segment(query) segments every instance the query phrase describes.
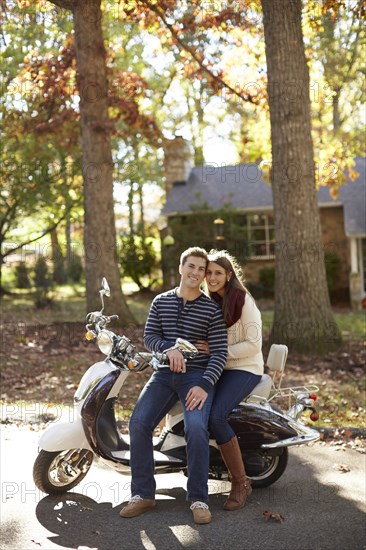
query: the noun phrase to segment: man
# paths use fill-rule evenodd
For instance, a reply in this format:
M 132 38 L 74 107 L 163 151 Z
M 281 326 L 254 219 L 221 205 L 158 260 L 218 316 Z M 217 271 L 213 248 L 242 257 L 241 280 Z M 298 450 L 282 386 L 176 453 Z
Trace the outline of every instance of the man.
M 183 406 L 188 467 L 187 500 L 191 502 L 191 508 L 195 523 L 203 524 L 211 522 L 211 514 L 208 507 L 208 471 L 209 467 L 208 420 L 214 392 L 214 387 L 221 374 L 227 358 L 227 332 L 220 307 L 199 289 L 205 276 L 208 260 L 206 251 L 198 247 L 192 247 L 183 252 L 180 259 L 179 271 L 181 278 L 179 287 L 158 295 L 153 301 L 145 327 L 144 342 L 147 349 L 158 352 L 165 352 L 169 360 L 170 369 L 162 369 L 154 373 L 142 391 L 131 417 L 129 425 L 132 481 L 132 497 L 127 505 L 121 510 L 120 515 L 126 518 L 134 517 L 153 509 L 155 505 L 155 486 L 152 434 L 156 426 L 179 398 Z M 174 347 L 177 337 L 185 338 L 194 344 L 200 340 L 208 340 L 210 355 L 199 353 L 197 357 L 186 361 L 180 351 Z

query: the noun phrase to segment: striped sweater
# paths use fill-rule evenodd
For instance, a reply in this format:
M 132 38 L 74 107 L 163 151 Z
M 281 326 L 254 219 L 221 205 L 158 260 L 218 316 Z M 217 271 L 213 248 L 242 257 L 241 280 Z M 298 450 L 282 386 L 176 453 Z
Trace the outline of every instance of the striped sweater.
M 144 338 L 145 347 L 150 351 L 162 352 L 173 346 L 178 337 L 189 340 L 193 344 L 199 340 L 207 340 L 210 350 L 210 355 L 199 353 L 195 358 L 187 360 L 187 372 L 191 371 L 202 370 L 202 379 L 200 385 L 205 391 L 209 391 L 219 378 L 223 370 L 227 356 L 227 330 L 223 320 L 221 308 L 213 300 L 203 293 L 197 298 L 184 304 L 183 299 L 177 296 L 176 288 L 154 297 L 145 327 Z

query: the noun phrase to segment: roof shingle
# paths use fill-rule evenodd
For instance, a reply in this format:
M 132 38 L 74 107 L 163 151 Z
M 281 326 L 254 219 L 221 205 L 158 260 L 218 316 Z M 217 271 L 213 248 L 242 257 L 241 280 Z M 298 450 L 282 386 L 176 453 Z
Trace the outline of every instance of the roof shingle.
M 207 165 L 193 168 L 185 185 L 175 185 L 170 192 L 163 208 L 162 213 L 166 215 L 181 213 L 189 213 L 200 206 L 213 210 L 218 210 L 226 206 L 244 211 L 273 209 L 272 187 L 263 181 L 258 165 L 251 163 L 220 167 Z M 356 180 L 352 181 L 347 177 L 347 184 L 341 185 L 338 197 L 335 201 L 329 193 L 330 188 L 325 186 L 320 187 L 318 194 L 318 206 L 330 206 L 343 204 L 344 209 L 345 231 L 348 236 L 366 236 L 366 158 L 357 158 L 355 169 L 359 174 Z

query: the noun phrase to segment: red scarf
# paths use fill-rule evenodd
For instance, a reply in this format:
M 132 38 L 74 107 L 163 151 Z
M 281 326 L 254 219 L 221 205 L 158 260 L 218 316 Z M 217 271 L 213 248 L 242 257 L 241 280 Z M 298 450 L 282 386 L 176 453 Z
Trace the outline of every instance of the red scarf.
M 230 291 L 228 295 L 229 307 L 229 313 L 225 319 L 225 323 L 228 328 L 237 322 L 241 316 L 242 311 L 245 301 L 245 292 L 237 288 L 235 288 Z M 212 293 L 212 297 L 222 308 L 223 304 L 223 299 L 220 295 L 216 293 Z

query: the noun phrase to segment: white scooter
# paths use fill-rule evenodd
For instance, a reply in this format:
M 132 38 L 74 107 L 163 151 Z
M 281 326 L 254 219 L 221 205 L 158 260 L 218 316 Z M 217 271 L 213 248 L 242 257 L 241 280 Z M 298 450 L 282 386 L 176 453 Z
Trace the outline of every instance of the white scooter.
M 104 296 L 110 296 L 107 280 L 103 279 L 101 292 L 102 310 L 87 314 L 86 338 L 96 342 L 105 359 L 90 366 L 83 376 L 74 397 L 74 410 L 73 419 L 67 422 L 57 421 L 49 425 L 40 438 L 39 445 L 40 450 L 34 465 L 33 475 L 36 486 L 43 492 L 55 495 L 65 493 L 79 483 L 90 470 L 94 456 L 119 472 L 130 475 L 129 438 L 118 431 L 115 413 L 115 402 L 127 377 L 150 367 L 154 369 L 168 367 L 165 354 L 138 353 L 129 339 L 106 329 L 107 324 L 119 317 L 104 315 Z M 277 481 L 287 466 L 288 448 L 294 445 L 302 445 L 319 439 L 319 433 L 302 422 L 298 417 L 307 409 L 312 411 L 311 420 L 317 420 L 318 416 L 314 408 L 318 386 L 286 388 L 281 389 L 281 381 L 287 357 L 287 347 L 282 345 L 272 345 L 267 361 L 267 366 L 278 375 L 278 382 L 266 373 L 249 396 L 231 412 L 229 421 L 238 438 L 247 474 L 252 480 L 252 487 L 265 487 Z M 154 439 L 154 456 L 156 473 L 186 472 L 187 466 L 183 411 L 179 400 L 168 413 L 165 425 L 159 437 Z M 215 440 L 210 439 L 210 479 L 227 480 L 228 473 Z M 186 358 L 197 354 L 197 349 L 187 341 L 178 339 L 176 345 Z M 289 399 L 290 405 L 287 411 L 283 412 L 272 403 Z

